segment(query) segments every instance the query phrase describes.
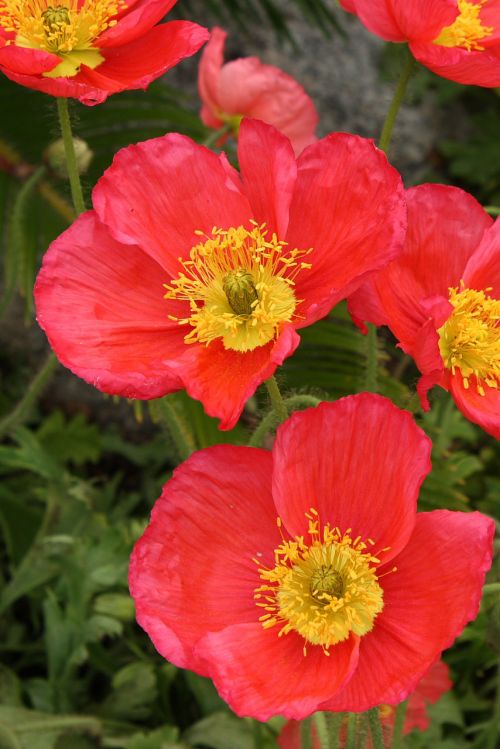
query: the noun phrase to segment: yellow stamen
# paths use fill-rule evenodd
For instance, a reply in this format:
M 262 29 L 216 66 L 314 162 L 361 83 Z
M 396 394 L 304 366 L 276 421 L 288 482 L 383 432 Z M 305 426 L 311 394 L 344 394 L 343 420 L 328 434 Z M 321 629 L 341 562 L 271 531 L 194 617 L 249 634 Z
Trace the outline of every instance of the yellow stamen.
M 48 77 L 75 76 L 82 64 L 92 68 L 97 67 L 104 59 L 95 45 L 95 41 L 100 34 L 117 23 L 116 15 L 126 7 L 125 0 L 86 0 L 82 3 L 77 0 L 0 0 L 0 25 L 7 33 L 16 35 L 11 42 L 20 47 L 44 50 L 62 58 L 62 62 L 44 75 Z
M 446 367 L 454 374 L 459 370 L 463 379 L 465 389 L 470 387 L 470 378 L 474 377 L 473 384 L 480 395 L 485 395 L 485 386 L 499 390 L 500 382 L 500 301 L 484 293 L 492 290 L 479 291 L 465 288 L 462 281 L 460 288 L 450 288 L 450 302 L 453 307 L 453 312 L 443 326 L 438 330 L 440 351 Z
M 444 28 L 439 35 L 434 41 L 435 44 L 447 47 L 459 47 L 469 51 L 480 51 L 484 49 L 479 43 L 491 35 L 494 31 L 494 27 L 488 27 L 483 25 L 480 17 L 481 8 L 489 0 L 480 0 L 477 2 L 471 2 L 467 0 L 458 0 L 458 6 L 459 14 L 453 24 Z
M 352 538 L 350 529 L 343 533 L 327 524 L 321 527 L 316 511 L 310 510 L 313 516 L 306 514 L 309 519 L 308 532 L 309 540 L 300 535 L 285 541 L 274 552 L 276 565 L 271 569 L 259 567 L 259 574 L 264 583 L 256 588 L 254 595 L 256 605 L 267 612 L 259 619 L 265 629 L 280 625 L 278 636 L 283 636 L 294 630 L 305 639 L 304 649 L 306 653 L 308 644 L 321 646 L 327 656 L 331 646 L 347 639 L 351 632 L 361 637 L 373 628 L 375 618 L 383 610 L 383 591 L 378 581 L 376 570 L 381 561 L 367 550 L 371 542 L 364 543 L 360 537 Z
M 183 319 L 170 314 L 170 319 L 192 328 L 185 338 L 186 343 L 208 343 L 220 338 L 225 348 L 242 352 L 252 350 L 276 338 L 282 325 L 293 320 L 298 303 L 294 293 L 294 280 L 299 272 L 312 267 L 300 259 L 313 250 L 288 249 L 286 242 L 281 241 L 273 234 L 270 238 L 264 226 L 251 221 L 251 229 L 241 227 L 225 229 L 212 228 L 211 236 L 196 232 L 204 241 L 192 248 L 188 260 L 179 259 L 182 270 L 166 289 L 165 299 L 188 300 L 191 314 Z

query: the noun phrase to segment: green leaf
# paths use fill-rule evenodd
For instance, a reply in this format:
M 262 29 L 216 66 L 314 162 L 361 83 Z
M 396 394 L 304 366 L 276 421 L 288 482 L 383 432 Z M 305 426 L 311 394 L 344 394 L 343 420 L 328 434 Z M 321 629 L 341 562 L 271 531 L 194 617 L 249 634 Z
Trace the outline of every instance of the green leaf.
M 244 721 L 226 712 L 219 712 L 205 718 L 192 726 L 185 732 L 184 737 L 190 744 L 199 745 L 219 749 L 254 749 L 253 729 L 251 721 Z

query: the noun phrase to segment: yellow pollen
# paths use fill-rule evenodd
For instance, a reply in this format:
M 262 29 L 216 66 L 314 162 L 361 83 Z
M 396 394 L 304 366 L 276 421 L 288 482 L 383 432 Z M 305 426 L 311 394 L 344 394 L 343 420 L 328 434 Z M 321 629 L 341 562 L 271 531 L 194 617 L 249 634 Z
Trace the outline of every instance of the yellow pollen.
M 467 0 L 458 0 L 458 6 L 459 14 L 453 24 L 444 28 L 439 35 L 434 41 L 435 44 L 447 47 L 459 47 L 469 51 L 481 51 L 485 48 L 478 43 L 491 35 L 495 31 L 493 27 L 484 26 L 480 18 L 480 14 L 482 7 L 489 0 L 480 0 L 477 2 L 470 2 Z
M 15 37 L 7 43 L 14 43 L 20 47 L 38 49 L 57 55 L 62 61 L 52 70 L 43 74 L 48 77 L 70 77 L 77 74 L 82 64 L 92 68 L 97 67 L 104 59 L 95 43 L 100 34 L 117 23 L 115 16 L 127 6 L 124 0 L 58 0 L 57 4 L 50 4 L 50 0 L 0 0 L 0 28 Z
M 254 597 L 258 606 L 267 612 L 259 618 L 264 628 L 279 626 L 278 636 L 283 636 L 294 630 L 305 639 L 304 653 L 308 644 L 321 646 L 327 656 L 331 646 L 347 639 L 351 632 L 360 637 L 371 631 L 376 617 L 383 610 L 383 591 L 378 581 L 376 570 L 381 560 L 369 553 L 368 546 L 372 546 L 371 540 L 366 543 L 359 537 L 352 538 L 350 528 L 344 534 L 337 528 L 332 528 L 328 523 L 321 527 L 316 511 L 310 510 L 313 515 L 305 514 L 309 518 L 308 537 L 298 536 L 285 541 L 274 551 L 275 565 L 272 569 L 259 567 L 259 573 L 263 584 L 255 589 Z
M 298 273 L 312 267 L 301 259 L 313 250 L 289 249 L 286 242 L 279 240 L 275 234 L 270 235 L 264 226 L 252 222 L 249 229 L 242 226 L 225 229 L 213 228 L 210 235 L 196 232 L 204 240 L 191 249 L 187 260 L 179 259 L 182 271 L 166 288 L 165 298 L 189 302 L 190 315 L 185 317 L 168 316 L 181 325 L 188 325 L 191 329 L 185 337 L 185 343 L 203 343 L 207 345 L 217 339 L 221 340 L 225 348 L 242 352 L 252 350 L 276 338 L 283 324 L 290 322 L 296 317 L 296 309 L 301 300 L 297 300 L 294 293 L 294 281 Z
M 500 301 L 484 293 L 492 290 L 479 291 L 465 288 L 462 281 L 460 289 L 450 288 L 450 302 L 454 310 L 448 319 L 438 331 L 440 351 L 445 365 L 454 375 L 458 369 L 463 379 L 463 385 L 467 390 L 470 385 L 470 378 L 474 377 L 473 384 L 480 395 L 485 395 L 485 387 L 499 389 L 500 381 Z

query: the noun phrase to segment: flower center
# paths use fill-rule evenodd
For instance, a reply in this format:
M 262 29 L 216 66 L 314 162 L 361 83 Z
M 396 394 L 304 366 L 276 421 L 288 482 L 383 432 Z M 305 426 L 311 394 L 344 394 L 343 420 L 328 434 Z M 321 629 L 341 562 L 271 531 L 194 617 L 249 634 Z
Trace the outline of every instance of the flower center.
M 48 77 L 72 76 L 79 72 L 80 65 L 84 64 L 91 68 L 97 67 L 104 59 L 94 44 L 95 39 L 108 28 L 118 23 L 115 17 L 126 5 L 124 0 L 60 0 L 57 5 L 51 5 L 48 0 L 0 0 L 0 26 L 7 32 L 15 35 L 14 41 L 17 46 L 38 49 L 58 55 L 63 61 L 52 70 L 43 74 Z
M 489 0 L 479 0 L 479 2 L 470 2 L 467 0 L 458 0 L 458 6 L 459 14 L 453 24 L 444 28 L 439 35 L 434 41 L 435 44 L 447 47 L 459 47 L 469 51 L 480 51 L 484 49 L 479 43 L 493 33 L 495 28 L 484 26 L 480 18 L 480 14 L 482 7 Z
M 293 320 L 298 303 L 294 293 L 294 280 L 300 271 L 311 268 L 310 264 L 302 261 L 312 250 L 288 249 L 286 244 L 274 235 L 269 236 L 265 226 L 252 223 L 250 230 L 241 226 L 225 230 L 214 228 L 209 236 L 196 231 L 205 240 L 191 249 L 188 260 L 181 260 L 182 271 L 166 288 L 165 298 L 188 301 L 191 315 L 183 318 L 170 315 L 170 319 L 192 328 L 185 338 L 186 343 L 208 343 L 220 338 L 225 348 L 242 352 L 252 350 L 276 338 L 282 325 Z
M 460 369 L 465 389 L 469 387 L 471 377 L 475 378 L 474 384 L 479 395 L 485 395 L 484 385 L 499 390 L 500 380 L 500 301 L 484 293 L 492 290 L 479 291 L 464 288 L 463 281 L 460 288 L 450 288 L 450 302 L 453 307 L 453 312 L 443 326 L 438 330 L 440 351 L 446 367 L 454 373 Z
M 353 539 L 349 530 L 343 534 L 338 528 L 331 528 L 328 523 L 320 529 L 317 511 L 312 508 L 306 516 L 309 520 L 308 541 L 302 535 L 285 541 L 274 551 L 275 567 L 271 569 L 259 567 L 259 574 L 264 583 L 255 589 L 256 605 L 266 612 L 259 618 L 265 629 L 280 625 L 279 636 L 295 631 L 305 639 L 304 654 L 308 644 L 321 646 L 326 654 L 331 646 L 347 639 L 351 632 L 361 637 L 372 629 L 375 618 L 383 610 L 383 592 L 375 571 L 381 560 L 369 552 L 368 547 L 375 544 L 370 538 L 364 543 L 360 537 Z

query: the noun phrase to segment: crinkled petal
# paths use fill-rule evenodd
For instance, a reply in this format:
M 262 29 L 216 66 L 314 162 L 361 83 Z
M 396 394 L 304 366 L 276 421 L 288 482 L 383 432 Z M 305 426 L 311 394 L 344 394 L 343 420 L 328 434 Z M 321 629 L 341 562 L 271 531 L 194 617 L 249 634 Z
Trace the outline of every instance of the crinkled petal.
M 247 199 L 237 187 L 239 178 L 236 172 L 232 176 L 226 160 L 182 135 L 170 134 L 165 136 L 127 147 L 118 152 L 112 165 L 98 182 L 93 193 L 94 206 L 100 218 L 117 240 L 127 244 L 137 244 L 175 278 L 182 269 L 177 258 L 188 256 L 191 248 L 201 241 L 197 231 L 209 233 L 213 227 L 224 228 L 246 225 L 251 217 L 251 210 Z
M 161 21 L 176 3 L 178 0 L 139 0 L 133 3 L 127 3 L 126 11 L 119 16 L 118 23 L 104 31 L 96 40 L 96 45 L 101 49 L 112 47 L 122 46 L 136 39 Z
M 206 413 L 221 420 L 220 428 L 226 430 L 234 427 L 248 399 L 260 384 L 273 375 L 277 367 L 294 352 L 301 340 L 291 325 L 286 325 L 277 340 L 244 353 L 225 348 L 219 339 L 211 342 L 208 346 L 196 345 L 196 351 L 189 363 L 185 361 L 172 365 L 178 372 L 188 393 L 203 403 Z
M 401 178 L 395 169 L 390 166 L 384 153 L 375 147 L 372 141 L 348 134 L 332 134 L 311 146 L 299 157 L 297 182 L 290 210 L 290 221 L 287 239 L 290 246 L 304 249 L 312 247 L 314 251 L 305 259 L 313 265 L 310 270 L 301 271 L 296 280 L 295 291 L 297 298 L 304 300 L 301 306 L 298 327 L 308 325 L 327 314 L 333 305 L 359 287 L 368 274 L 380 270 L 402 251 L 406 228 L 406 207 Z
M 95 70 L 83 66 L 81 75 L 88 83 L 112 92 L 145 88 L 154 80 L 185 58 L 195 54 L 208 37 L 208 31 L 197 24 L 181 21 L 176 21 L 157 26 L 145 32 L 141 36 L 122 47 L 108 47 L 103 50 L 104 60 Z
M 398 569 L 380 579 L 384 590 L 384 608 L 377 618 L 373 630 L 361 639 L 358 665 L 352 677 L 338 696 L 323 705 L 321 709 L 340 711 L 363 711 L 380 704 L 397 704 L 406 698 L 443 650 L 449 647 L 467 623 L 477 616 L 485 574 L 491 564 L 494 521 L 479 513 L 463 513 L 440 510 L 435 512 L 418 514 L 414 531 L 408 544 L 395 560 Z
M 280 240 L 285 237 L 288 224 L 290 204 L 297 174 L 296 160 L 289 140 L 274 128 L 261 121 L 244 119 L 241 125 L 239 136 L 238 156 L 244 189 L 252 209 L 252 215 L 259 224 L 265 223 L 270 233 L 275 232 Z
M 495 298 L 500 299 L 500 218 L 484 233 L 483 237 L 477 249 L 470 258 L 463 273 L 463 279 L 466 287 L 479 290 L 492 289 L 488 293 Z
M 179 326 L 168 320 L 163 284 L 165 277 L 161 267 L 136 247 L 119 244 L 112 238 L 93 212 L 88 212 L 77 219 L 70 228 L 54 241 L 45 255 L 35 288 L 35 298 L 38 322 L 45 331 L 56 354 L 62 363 L 76 374 L 103 391 L 131 398 L 155 398 L 181 388 L 181 379 L 168 367 L 168 358 L 179 358 L 186 349 Z
M 500 54 L 497 47 L 482 51 L 469 51 L 457 47 L 453 48 L 446 47 L 426 42 L 415 41 L 410 44 L 410 49 L 417 60 L 438 75 L 462 84 L 486 87 L 500 87 Z
M 353 538 L 360 536 L 365 542 L 370 538 L 376 543 L 372 550 L 385 561 L 397 555 L 406 544 L 413 530 L 419 487 L 430 469 L 431 442 L 416 424 L 410 414 L 395 407 L 388 399 L 368 393 L 362 393 L 295 414 L 279 428 L 274 447 L 273 494 L 279 515 L 291 536 L 305 534 L 308 528 L 305 514 L 312 506 L 318 511 L 321 524 L 328 523 L 344 532 L 350 529 Z
M 43 50 L 19 47 L 13 44 L 0 47 L 0 68 L 3 68 L 12 73 L 22 75 L 31 76 L 35 76 L 51 70 L 61 62 L 61 58 L 56 55 Z
M 198 86 L 200 98 L 203 104 L 202 117 L 203 121 L 209 126 L 214 126 L 212 123 L 215 121 L 215 127 L 220 126 L 221 121 L 217 116 L 221 111 L 218 99 L 217 88 L 218 76 L 223 65 L 225 41 L 227 37 L 227 33 L 219 27 L 214 27 L 210 33 L 210 38 L 203 51 L 200 60 L 198 71 Z
M 210 632 L 200 641 L 196 651 L 198 656 L 206 661 L 211 676 L 219 693 L 235 713 L 241 716 L 248 716 L 264 721 L 278 714 L 288 718 L 299 720 L 316 711 L 321 703 L 340 688 L 356 666 L 358 650 L 358 639 L 353 637 L 339 644 L 330 650 L 330 657 L 326 657 L 319 646 L 309 646 L 304 656 L 304 639 L 292 631 L 281 638 L 275 628 L 266 630 L 257 622 L 253 624 L 238 624 L 216 632 Z
M 273 564 L 273 549 L 280 543 L 271 491 L 271 453 L 260 449 L 219 445 L 194 454 L 174 472 L 173 478 L 165 485 L 161 496 L 154 506 L 150 524 L 133 549 L 129 574 L 130 591 L 135 601 L 138 621 L 148 633 L 160 653 L 179 667 L 188 668 L 207 675 L 209 670 L 195 652 L 196 643 L 209 632 L 214 632 L 232 625 L 256 621 L 261 613 L 253 599 L 254 590 L 261 583 L 257 565 L 253 560 L 257 555 L 267 564 Z
M 475 423 L 498 440 L 500 440 L 500 389 L 484 385 L 484 395 L 480 395 L 476 386 L 476 380 L 473 376 L 469 378 L 469 387 L 465 389 L 461 375 L 459 371 L 449 377 L 449 388 L 457 406 L 468 419 Z
M 444 27 L 453 23 L 457 14 L 456 0 L 342 0 L 341 4 L 346 10 L 356 13 L 362 22 L 369 30 L 388 41 L 399 42 L 411 39 L 432 40 L 437 37 Z

